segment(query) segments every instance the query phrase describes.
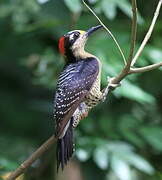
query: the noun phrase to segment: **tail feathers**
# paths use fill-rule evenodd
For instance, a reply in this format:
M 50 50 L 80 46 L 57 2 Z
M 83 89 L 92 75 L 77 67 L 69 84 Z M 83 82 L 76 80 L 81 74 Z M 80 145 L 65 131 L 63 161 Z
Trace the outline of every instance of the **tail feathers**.
M 69 126 L 63 138 L 59 139 L 58 138 L 57 145 L 57 152 L 56 150 L 57 156 L 57 172 L 61 164 L 62 171 L 64 169 L 64 165 L 66 165 L 69 160 L 72 156 L 74 147 L 73 146 L 73 126 L 72 128 L 73 119 L 71 119 L 70 122 Z

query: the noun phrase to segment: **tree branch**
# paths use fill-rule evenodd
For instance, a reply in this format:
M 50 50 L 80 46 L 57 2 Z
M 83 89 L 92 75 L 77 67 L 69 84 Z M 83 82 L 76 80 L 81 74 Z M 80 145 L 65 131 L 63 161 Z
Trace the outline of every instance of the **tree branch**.
M 133 14 L 132 21 L 132 26 L 131 30 L 132 28 L 131 36 L 131 40 L 130 53 L 128 58 L 128 62 L 132 63 L 131 62 L 133 58 L 135 47 L 136 41 L 137 27 L 137 5 L 136 0 L 132 0 L 132 10 Z
M 162 66 L 162 61 L 161 63 L 157 63 L 152 65 L 144 66 L 146 67 L 136 68 L 131 68 L 129 72 L 129 74 L 140 73 L 141 73 L 153 70 L 158 68 Z
M 156 10 L 154 14 L 154 16 L 152 20 L 152 22 L 148 31 L 140 47 L 132 61 L 131 66 L 133 66 L 136 62 L 138 58 L 141 54 L 143 50 L 151 36 L 152 33 L 157 19 L 159 14 L 162 3 L 162 0 L 160 0 L 157 6 Z
M 145 67 L 137 68 L 131 68 L 131 66 L 133 66 L 137 59 L 141 54 L 149 39 L 151 35 L 155 25 L 157 19 L 159 14 L 162 3 L 162 0 L 159 0 L 159 2 L 157 6 L 156 11 L 155 11 L 153 19 L 149 29 L 144 39 L 144 40 L 141 45 L 134 58 L 132 60 L 131 58 L 133 54 L 135 43 L 136 30 L 134 30 L 132 29 L 132 33 L 131 44 L 129 60 L 128 60 L 126 65 L 121 72 L 117 76 L 112 78 L 111 80 L 111 84 L 119 84 L 121 80 L 123 80 L 127 75 L 135 73 L 145 72 L 151 70 L 152 70 L 161 66 L 161 63 L 150 65 Z M 137 9 L 135 0 L 132 0 L 132 8 L 134 19 L 133 17 L 132 24 L 132 28 L 135 28 L 136 28 L 135 23 L 136 14 L 135 9 Z
M 12 172 L 6 180 L 13 180 L 15 179 L 23 173 L 32 163 L 36 160 L 51 147 L 56 141 L 57 140 L 54 135 L 53 135 L 33 153 L 32 154 L 29 158 L 22 163 L 14 172 Z

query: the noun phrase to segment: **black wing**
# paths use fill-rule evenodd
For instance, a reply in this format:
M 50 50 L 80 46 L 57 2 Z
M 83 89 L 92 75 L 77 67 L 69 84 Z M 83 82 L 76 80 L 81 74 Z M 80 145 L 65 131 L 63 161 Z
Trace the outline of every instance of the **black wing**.
M 99 66 L 98 61 L 94 58 L 88 58 L 85 60 L 81 60 L 75 63 L 70 64 L 65 67 L 63 71 L 60 75 L 58 81 L 57 89 L 56 93 L 54 106 L 55 110 L 54 115 L 56 122 L 56 136 L 59 137 L 62 133 L 66 125 L 79 105 L 84 99 L 85 97 L 89 92 L 91 88 L 97 77 L 99 70 Z

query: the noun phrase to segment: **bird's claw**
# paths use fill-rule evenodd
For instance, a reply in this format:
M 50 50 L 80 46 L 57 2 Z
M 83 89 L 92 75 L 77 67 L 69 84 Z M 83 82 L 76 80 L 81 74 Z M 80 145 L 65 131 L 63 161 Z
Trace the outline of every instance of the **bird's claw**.
M 108 85 L 109 87 L 113 89 L 117 88 L 117 87 L 121 86 L 121 83 L 118 83 L 116 84 L 112 82 L 114 80 L 114 76 L 113 78 L 110 78 L 109 76 L 107 77 Z

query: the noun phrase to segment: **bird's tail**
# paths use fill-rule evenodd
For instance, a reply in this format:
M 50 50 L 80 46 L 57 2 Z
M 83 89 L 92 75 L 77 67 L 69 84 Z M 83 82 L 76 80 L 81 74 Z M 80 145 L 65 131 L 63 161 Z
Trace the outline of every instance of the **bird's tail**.
M 64 136 L 60 139 L 58 139 L 57 144 L 56 154 L 57 158 L 57 172 L 61 164 L 62 171 L 64 169 L 64 165 L 66 165 L 69 160 L 72 156 L 74 150 L 73 139 L 73 126 L 72 128 L 73 120 L 73 116 L 70 121 L 69 127 L 68 127 Z

